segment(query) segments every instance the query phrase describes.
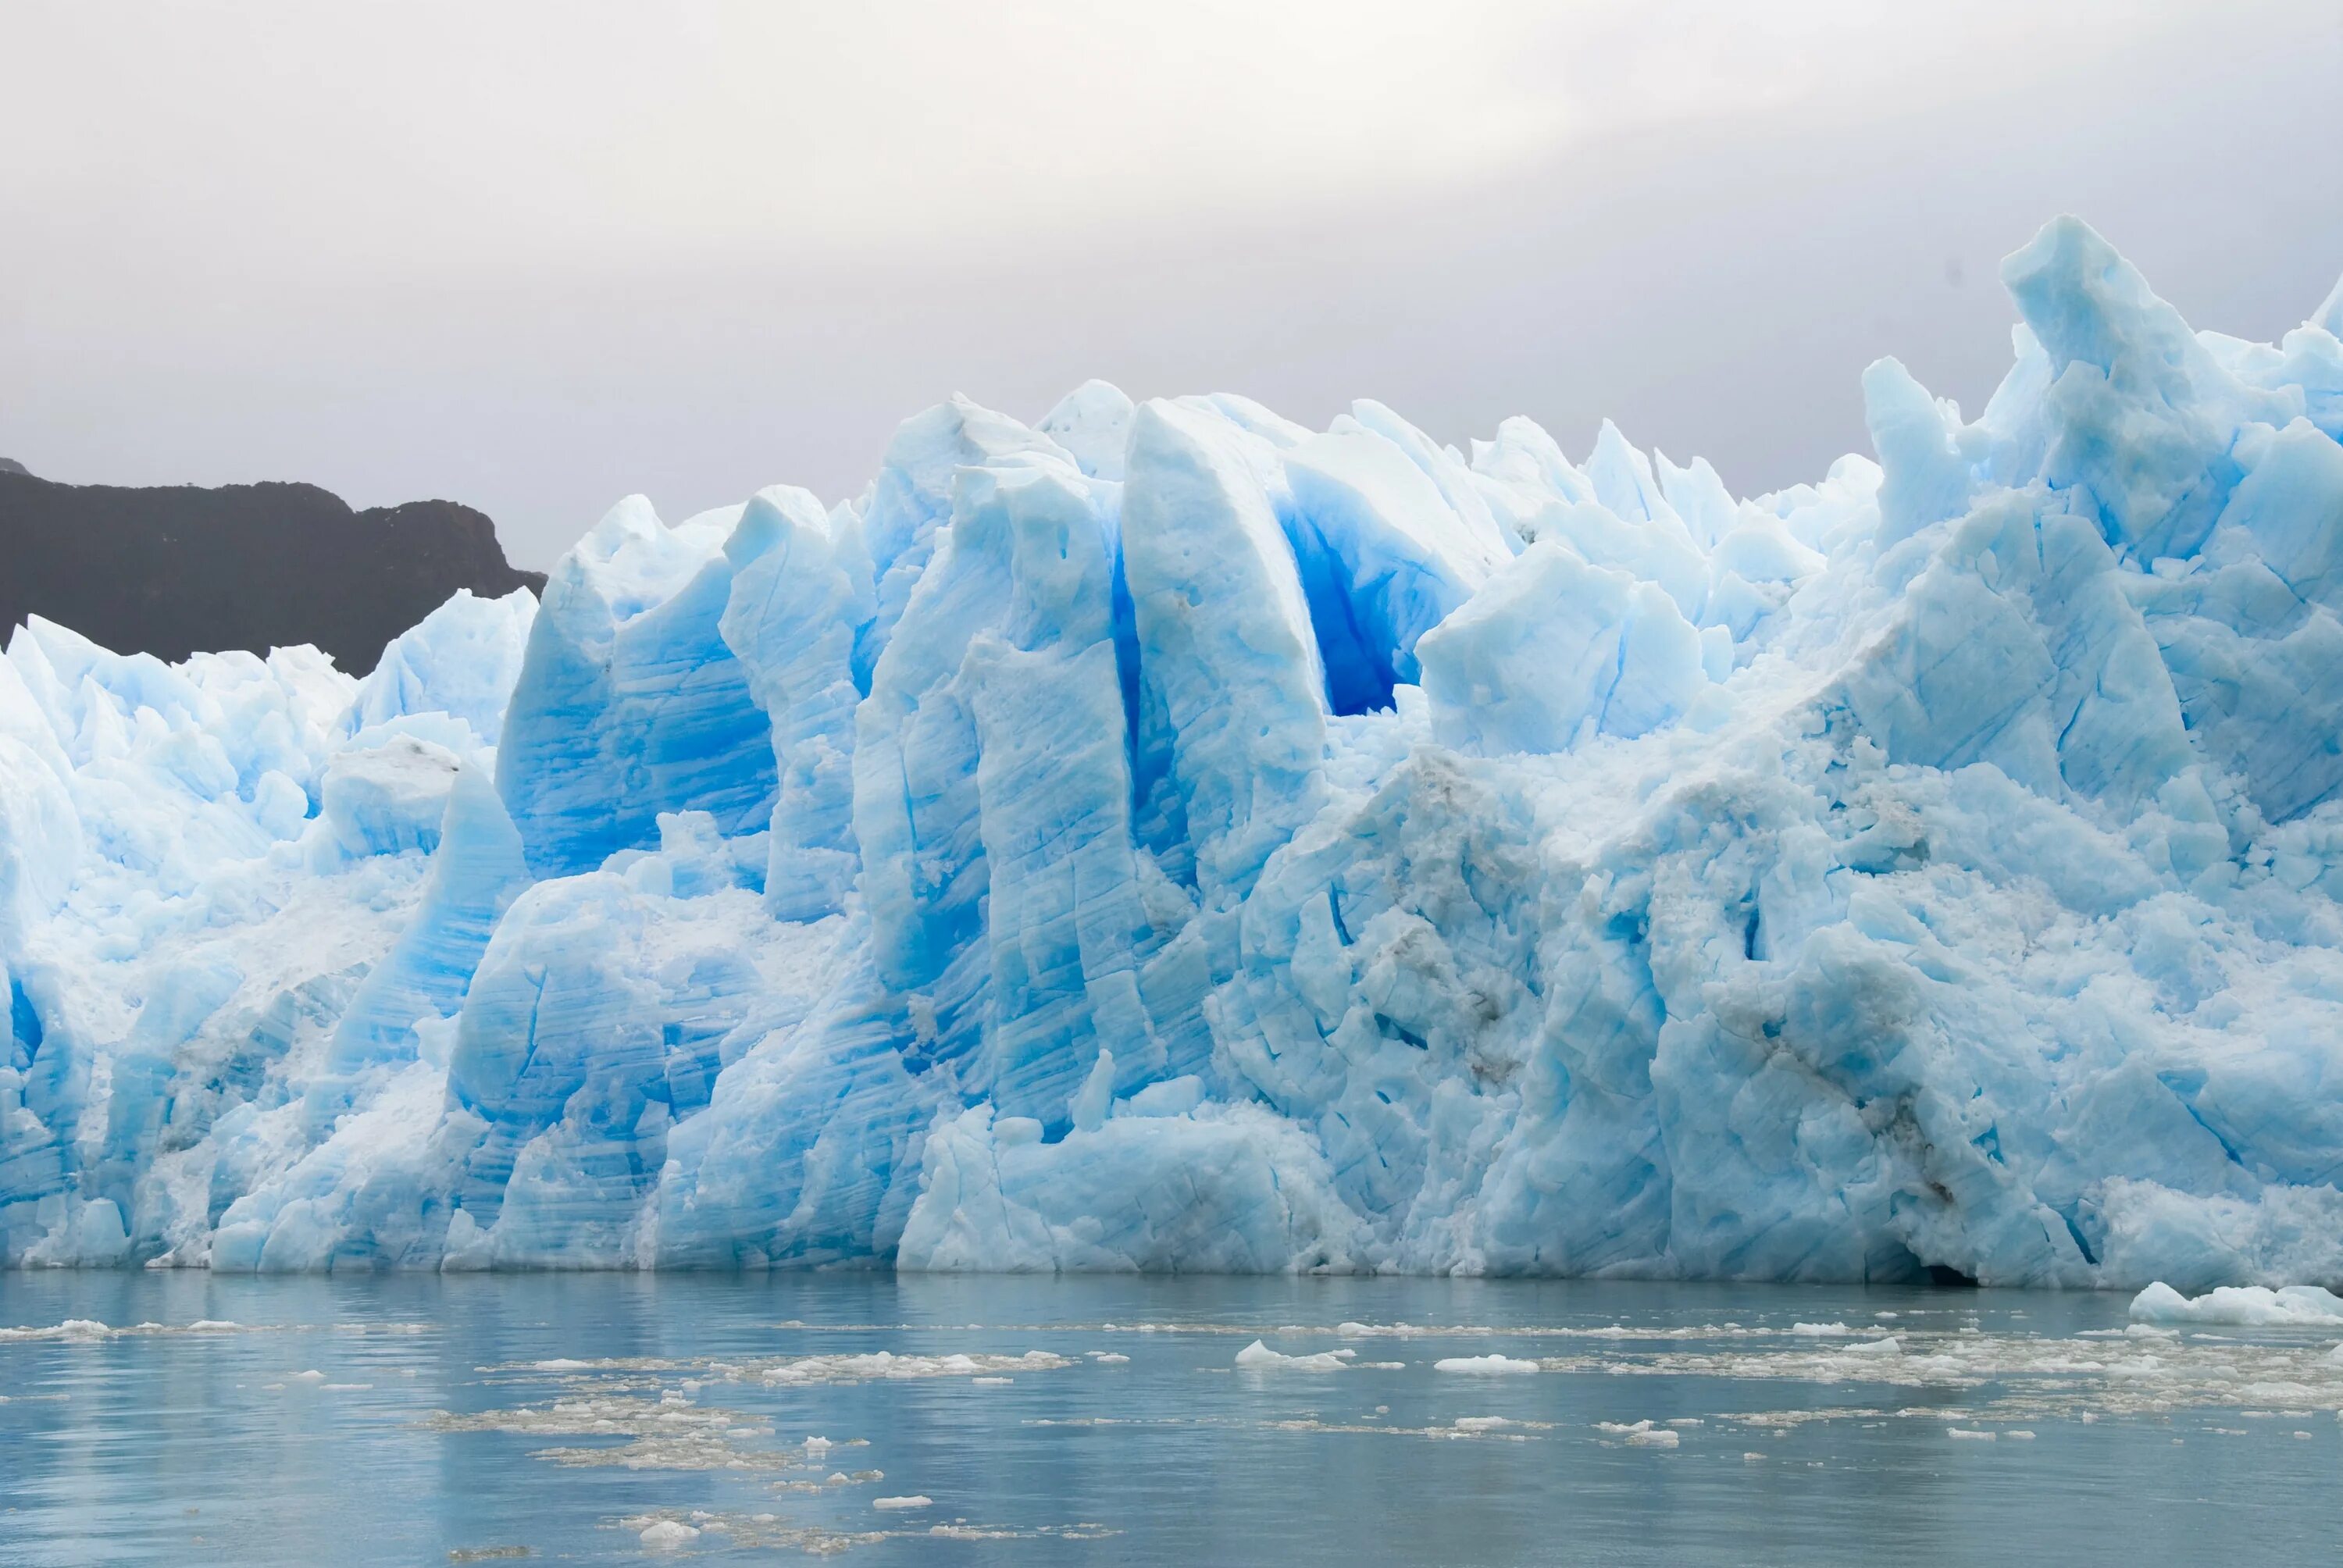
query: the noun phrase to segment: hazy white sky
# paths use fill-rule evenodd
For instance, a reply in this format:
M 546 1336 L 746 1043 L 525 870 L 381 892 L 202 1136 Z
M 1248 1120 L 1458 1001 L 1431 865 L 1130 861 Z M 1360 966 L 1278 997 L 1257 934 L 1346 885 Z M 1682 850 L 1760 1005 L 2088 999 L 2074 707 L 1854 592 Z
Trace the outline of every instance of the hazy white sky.
M 1177 3 L 102 5 L 0 0 L 0 451 L 55 479 L 129 484 L 307 477 L 364 505 L 442 495 L 489 510 L 517 560 L 543 566 L 620 493 L 645 489 L 671 518 L 785 478 L 836 497 L 860 489 L 897 420 L 954 389 L 1028 417 L 1089 374 L 1144 394 L 1239 389 L 1312 423 L 1371 395 L 1456 442 L 1524 411 L 1583 451 L 1602 413 L 1681 457 L 1704 452 L 1744 490 L 1806 478 L 1862 437 L 1856 375 L 1880 351 L 1974 407 L 2008 352 L 1994 261 L 2059 209 L 2097 223 L 2199 325 L 2269 337 L 2300 318 L 2343 268 L 2343 171 L 2325 132 L 2343 65 L 2343 7 L 2326 4 L 1692 4 L 1199 0 Z

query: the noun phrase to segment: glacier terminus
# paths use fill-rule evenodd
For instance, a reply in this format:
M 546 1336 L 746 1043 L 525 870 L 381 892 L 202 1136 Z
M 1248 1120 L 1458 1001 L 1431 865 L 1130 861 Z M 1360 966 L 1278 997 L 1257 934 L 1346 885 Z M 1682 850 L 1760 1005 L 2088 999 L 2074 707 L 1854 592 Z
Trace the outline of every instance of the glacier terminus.
M 2205 1289 L 2343 1281 L 2343 287 L 2276 346 L 2192 330 L 2097 233 L 2060 218 L 2002 266 L 2019 316 L 2012 369 L 1973 421 L 1885 359 L 1862 379 L 1872 447 L 1812 484 L 1751 499 L 1604 427 L 1583 462 L 1521 417 L 1459 452 L 1370 401 L 1315 432 L 1232 395 L 1133 401 L 1093 381 L 1030 425 L 957 397 L 905 422 L 866 491 L 837 507 L 783 485 L 670 527 L 639 496 L 614 507 L 531 596 L 456 597 L 353 680 L 315 650 L 122 657 L 36 618 L 0 658 L 0 1261 L 226 1270 L 893 1267 L 904 1270 L 1332 1271 L 1883 1282 L 1947 1271 L 1994 1285 Z

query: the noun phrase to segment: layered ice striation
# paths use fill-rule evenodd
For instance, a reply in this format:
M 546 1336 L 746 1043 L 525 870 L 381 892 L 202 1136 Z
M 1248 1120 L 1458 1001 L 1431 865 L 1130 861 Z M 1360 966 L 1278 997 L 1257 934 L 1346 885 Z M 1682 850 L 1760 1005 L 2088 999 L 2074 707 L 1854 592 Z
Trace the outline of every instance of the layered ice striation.
M 2343 1280 L 2343 314 L 2332 299 L 2277 347 L 2192 332 L 2095 233 L 2061 219 L 2003 268 L 2021 317 L 2014 369 L 1974 421 L 1883 360 L 1863 380 L 1874 448 L 1813 484 L 1750 500 L 1604 426 L 1583 463 L 1523 418 L 1460 453 L 1368 401 L 1314 433 L 1234 396 L 1146 401 L 1091 382 L 1031 426 L 957 398 L 904 424 L 869 490 L 840 507 L 782 486 L 671 528 L 630 498 L 584 537 L 535 600 L 456 598 L 354 682 L 307 648 L 158 663 L 33 621 L 0 658 L 0 1250 L 10 1263 L 202 1263 L 223 1269 L 882 1265 L 925 1269 L 1453 1271 L 2090 1285 L 2252 1286 Z

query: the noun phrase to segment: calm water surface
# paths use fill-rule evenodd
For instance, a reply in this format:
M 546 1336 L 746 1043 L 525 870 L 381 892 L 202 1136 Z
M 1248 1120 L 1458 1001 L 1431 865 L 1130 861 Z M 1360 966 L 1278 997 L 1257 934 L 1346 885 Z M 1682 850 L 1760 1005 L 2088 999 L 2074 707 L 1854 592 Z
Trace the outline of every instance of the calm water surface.
M 480 1560 L 769 1562 L 833 1553 L 870 1564 L 1614 1563 L 2161 1562 L 2270 1555 L 2327 1561 L 2334 1550 L 2343 1366 L 2315 1334 L 2125 1332 L 2126 1297 L 1783 1287 L 1331 1280 L 534 1276 L 256 1280 L 189 1273 L 0 1273 L 0 1563 L 431 1564 Z M 1238 1366 L 1254 1338 L 1302 1365 Z

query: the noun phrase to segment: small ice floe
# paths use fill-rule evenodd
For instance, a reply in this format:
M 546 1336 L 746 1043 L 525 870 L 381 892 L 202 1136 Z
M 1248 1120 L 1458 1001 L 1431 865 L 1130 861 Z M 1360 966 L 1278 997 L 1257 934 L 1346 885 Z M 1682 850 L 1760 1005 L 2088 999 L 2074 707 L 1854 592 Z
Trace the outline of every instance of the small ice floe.
M 1818 1323 L 1795 1322 L 1790 1331 L 1793 1335 L 1802 1337 L 1843 1337 L 1850 1335 L 1853 1332 L 1845 1323 L 1834 1322 Z
M 1475 1432 L 1494 1430 L 1515 1424 L 1512 1419 L 1499 1416 L 1469 1416 L 1455 1419 L 1453 1423 L 1454 1428 L 1461 1431 Z M 1380 1411 L 1387 1407 L 1378 1407 Z
M 1017 1355 L 985 1353 L 905 1354 L 883 1351 L 865 1353 L 810 1356 L 756 1366 L 755 1374 L 768 1386 L 960 1377 L 1054 1370 L 1073 1364 L 1065 1358 L 1049 1352 L 1034 1351 Z
M 1992 1442 L 1997 1439 L 1998 1434 L 1991 1431 L 1947 1427 L 1946 1432 L 1947 1437 L 1955 1440 Z
M 809 1453 L 824 1452 L 833 1446 L 831 1441 L 823 1436 L 809 1435 L 802 1442 L 802 1448 Z
M 1443 1358 L 1434 1362 L 1434 1371 L 1440 1372 L 1486 1375 L 1534 1374 L 1541 1369 L 1535 1361 L 1505 1357 L 1502 1354 L 1493 1353 L 1480 1356 Z
M 2129 1306 L 2128 1316 L 2136 1322 L 2167 1324 L 2216 1324 L 2249 1327 L 2331 1327 L 2343 1323 L 2343 1299 L 2318 1286 L 2288 1286 L 2274 1291 L 2259 1286 L 2221 1287 L 2197 1298 L 2187 1298 L 2169 1285 L 2157 1281 L 2140 1292 Z
M 639 1539 L 646 1549 L 656 1552 L 677 1551 L 702 1533 L 698 1528 L 675 1520 L 661 1520 L 644 1527 L 639 1533 Z
M 1255 1372 L 1282 1371 L 1307 1372 L 1329 1372 L 1345 1370 L 1357 1352 L 1348 1349 L 1299 1355 L 1289 1355 L 1272 1350 L 1257 1338 L 1236 1354 L 1234 1363 L 1240 1369 Z
M 287 1380 L 290 1382 L 306 1384 L 313 1387 L 326 1382 L 327 1376 L 319 1370 L 310 1369 L 293 1374 Z
M 1089 1352 L 1087 1356 L 1097 1365 L 1113 1365 L 1127 1364 L 1131 1359 L 1128 1355 L 1111 1352 Z
M 923 1494 L 910 1494 L 873 1498 L 872 1506 L 875 1510 L 888 1511 L 913 1510 L 932 1506 L 932 1499 Z
M 35 1326 L 0 1329 L 0 1340 L 99 1340 L 108 1338 L 117 1332 L 101 1322 L 84 1319 L 67 1319 L 51 1327 Z
M 1008 1386 L 1012 1385 L 1014 1379 L 1004 1376 L 978 1376 L 970 1380 L 971 1386 Z
M 1608 1434 L 1624 1439 L 1627 1445 L 1673 1449 L 1680 1445 L 1681 1436 L 1679 1432 L 1656 1424 L 1648 1419 L 1631 1423 L 1597 1422 L 1596 1429 Z
M 1835 1348 L 1831 1353 L 1842 1357 L 1888 1357 L 1900 1356 L 1903 1352 L 1903 1347 L 1899 1338 L 1889 1336 L 1875 1341 L 1859 1341 Z

